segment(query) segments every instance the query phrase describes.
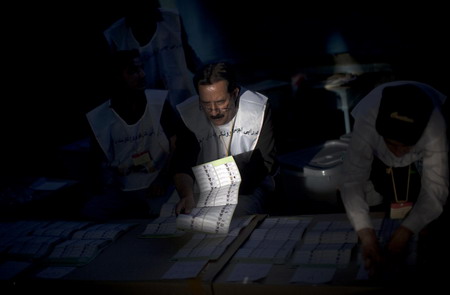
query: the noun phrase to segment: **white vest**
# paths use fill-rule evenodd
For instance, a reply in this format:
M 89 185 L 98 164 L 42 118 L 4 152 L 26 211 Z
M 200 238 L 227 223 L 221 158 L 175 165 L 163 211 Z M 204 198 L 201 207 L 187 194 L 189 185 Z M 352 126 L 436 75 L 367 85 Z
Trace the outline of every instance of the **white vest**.
M 257 143 L 261 130 L 264 119 L 267 97 L 259 93 L 241 89 L 242 94 L 239 99 L 239 106 L 234 125 L 232 139 L 230 147 L 230 155 L 237 155 L 246 152 L 253 151 Z M 197 95 L 176 106 L 186 126 L 196 135 L 201 150 L 196 164 L 200 164 L 215 160 L 219 158 L 222 143 L 218 137 L 212 124 L 204 112 L 200 109 L 199 98 Z
M 120 19 L 111 25 L 108 29 L 104 31 L 104 36 L 113 50 L 122 50 L 139 49 L 146 74 L 146 87 L 150 89 L 160 88 L 158 81 L 162 82 L 165 89 L 169 90 L 169 100 L 173 106 L 183 101 L 187 98 L 195 94 L 195 90 L 192 84 L 192 74 L 187 67 L 181 36 L 181 26 L 178 14 L 160 8 L 163 21 L 157 23 L 157 28 L 154 35 L 149 43 L 141 47 L 133 35 L 131 28 L 126 25 L 124 17 Z
M 163 90 L 146 90 L 147 106 L 145 112 L 138 122 L 132 125 L 128 125 L 110 106 L 110 99 L 86 114 L 87 118 L 99 144 L 106 156 L 111 167 L 122 171 L 118 177 L 122 190 L 126 191 L 142 189 L 149 187 L 159 173 L 160 168 L 166 163 L 169 152 L 169 142 L 160 124 L 160 120 L 163 108 L 167 95 L 167 91 Z M 152 159 L 156 171 L 150 172 L 142 167 L 139 169 L 134 164 L 132 156 L 146 151 L 148 151 Z

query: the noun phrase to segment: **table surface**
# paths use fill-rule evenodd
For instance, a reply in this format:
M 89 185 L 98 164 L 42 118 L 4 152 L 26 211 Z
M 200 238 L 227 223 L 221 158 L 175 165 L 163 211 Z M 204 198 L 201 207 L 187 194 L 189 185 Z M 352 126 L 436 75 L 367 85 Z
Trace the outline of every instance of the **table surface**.
M 140 236 L 149 220 L 137 220 L 137 226 L 132 228 L 106 248 L 93 260 L 85 265 L 78 267 L 61 279 L 37 279 L 31 271 L 29 275 L 12 281 L 2 282 L 1 288 L 8 287 L 26 293 L 42 289 L 48 294 L 60 294 L 62 288 L 69 293 L 78 294 L 87 288 L 92 291 L 108 292 L 108 294 L 139 294 L 143 293 L 160 294 L 271 294 L 277 293 L 284 294 L 298 294 L 299 290 L 308 293 L 315 293 L 321 291 L 333 294 L 349 294 L 366 291 L 373 291 L 384 288 L 385 286 L 355 280 L 355 275 L 359 268 L 354 257 L 349 265 L 337 269 L 336 274 L 331 282 L 317 285 L 311 284 L 293 284 L 288 281 L 296 270 L 287 264 L 273 265 L 267 277 L 262 280 L 254 282 L 228 282 L 227 278 L 236 263 L 232 258 L 235 253 L 243 244 L 254 230 L 267 216 L 263 215 L 256 215 L 254 219 L 242 230 L 240 234 L 228 247 L 218 260 L 210 261 L 196 278 L 167 280 L 161 278 L 175 262 L 170 258 L 192 238 L 193 233 L 186 233 L 182 236 L 162 238 L 141 238 Z M 346 220 L 345 214 L 321 214 L 307 216 L 312 217 L 311 226 L 320 221 Z

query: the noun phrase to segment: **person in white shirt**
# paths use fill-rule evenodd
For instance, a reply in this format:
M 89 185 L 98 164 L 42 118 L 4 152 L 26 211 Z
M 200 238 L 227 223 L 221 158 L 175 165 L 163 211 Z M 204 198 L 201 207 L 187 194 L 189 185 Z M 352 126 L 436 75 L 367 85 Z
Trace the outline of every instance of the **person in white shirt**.
M 344 160 L 340 191 L 347 215 L 361 241 L 364 264 L 370 276 L 376 276 L 383 272 L 387 266 L 396 266 L 406 254 L 410 240 L 441 215 L 448 196 L 448 148 L 446 128 L 446 122 L 441 110 L 446 96 L 429 85 L 413 81 L 394 81 L 377 86 L 359 102 L 352 112 L 355 121 L 350 143 Z M 387 217 L 399 219 L 401 223 L 387 242 L 386 249 L 382 249 L 373 226 L 369 213 L 375 207 L 385 203 Z M 375 187 L 373 165 L 376 161 L 384 165 L 384 173 L 388 180 L 380 189 Z M 413 170 L 418 172 L 419 186 L 414 193 Z M 400 174 L 403 174 L 403 181 L 399 181 Z
M 92 161 L 93 165 L 92 190 L 94 197 L 88 201 L 83 211 L 84 216 L 94 219 L 133 218 L 155 216 L 159 215 L 160 208 L 174 189 L 170 172 L 170 161 L 176 139 L 174 123 L 176 116 L 167 99 L 168 92 L 164 90 L 145 89 L 145 75 L 138 50 L 117 51 L 112 57 L 110 99 L 101 104 L 86 114 L 88 122 L 92 130 Z
M 124 3 L 124 16 L 113 23 L 104 31 L 104 35 L 111 51 L 136 49 L 140 52 L 146 77 L 146 88 L 155 89 L 164 89 L 169 91 L 169 100 L 174 108 L 179 103 L 196 93 L 192 84 L 192 74 L 200 63 L 198 56 L 188 42 L 186 34 L 179 15 L 173 11 L 161 8 L 157 0 L 141 1 L 130 0 Z
M 238 203 L 233 216 L 257 214 L 266 212 L 268 199 L 274 188 L 273 176 L 277 168 L 274 129 L 268 98 L 260 93 L 248 90 L 237 85 L 235 69 L 231 64 L 223 62 L 214 62 L 206 65 L 197 72 L 194 78 L 194 84 L 197 89 L 198 95 L 193 96 L 177 106 L 178 111 L 183 123 L 177 133 L 177 149 L 174 155 L 174 165 L 175 185 L 180 198 L 176 208 L 177 213 L 189 214 L 195 206 L 194 191 L 195 179 L 191 167 L 229 156 L 234 157 L 240 172 L 242 180 L 239 189 Z

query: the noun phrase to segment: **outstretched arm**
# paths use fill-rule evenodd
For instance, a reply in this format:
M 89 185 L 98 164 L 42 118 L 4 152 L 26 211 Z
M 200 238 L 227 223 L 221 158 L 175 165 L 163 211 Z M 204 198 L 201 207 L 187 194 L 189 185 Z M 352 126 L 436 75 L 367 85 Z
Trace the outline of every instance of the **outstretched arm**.
M 193 190 L 194 182 L 193 178 L 188 174 L 182 173 L 177 173 L 174 177 L 175 186 L 180 197 L 180 201 L 176 204 L 176 214 L 189 214 L 195 206 L 194 194 Z

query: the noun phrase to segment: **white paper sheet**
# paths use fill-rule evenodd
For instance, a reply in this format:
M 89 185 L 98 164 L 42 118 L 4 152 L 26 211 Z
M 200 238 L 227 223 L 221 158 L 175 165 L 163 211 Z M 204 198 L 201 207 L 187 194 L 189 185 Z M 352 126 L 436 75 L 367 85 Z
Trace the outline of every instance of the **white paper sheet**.
M 234 211 L 238 202 L 239 187 L 241 182 L 241 178 L 239 170 L 232 156 L 231 156 L 196 166 L 192 168 L 199 188 L 198 200 L 197 205 L 189 215 L 185 214 L 180 214 L 177 218 L 177 226 L 179 229 L 219 234 L 227 234 Z
M 162 277 L 162 279 L 180 279 L 195 278 L 205 266 L 209 260 L 197 260 L 195 261 L 181 261 L 175 262 L 172 266 Z
M 298 267 L 290 281 L 292 283 L 300 283 L 317 284 L 321 284 L 329 282 L 333 279 L 336 270 L 335 268 L 321 267 Z

